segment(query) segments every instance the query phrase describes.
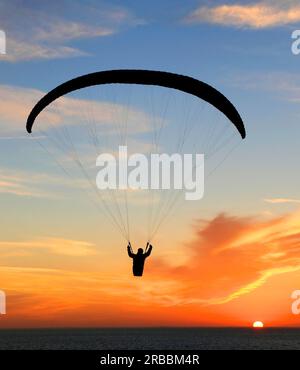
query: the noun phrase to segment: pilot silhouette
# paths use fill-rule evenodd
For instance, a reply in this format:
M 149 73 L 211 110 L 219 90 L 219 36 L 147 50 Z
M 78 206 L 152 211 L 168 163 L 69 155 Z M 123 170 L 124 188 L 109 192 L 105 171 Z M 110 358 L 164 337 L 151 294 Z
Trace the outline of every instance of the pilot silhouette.
M 152 246 L 148 241 L 147 243 L 145 253 L 144 252 L 142 248 L 139 248 L 137 253 L 135 255 L 133 252 L 130 241 L 127 247 L 127 249 L 129 257 L 133 259 L 133 275 L 136 276 L 142 276 L 143 274 L 145 259 L 150 256 L 153 247 Z

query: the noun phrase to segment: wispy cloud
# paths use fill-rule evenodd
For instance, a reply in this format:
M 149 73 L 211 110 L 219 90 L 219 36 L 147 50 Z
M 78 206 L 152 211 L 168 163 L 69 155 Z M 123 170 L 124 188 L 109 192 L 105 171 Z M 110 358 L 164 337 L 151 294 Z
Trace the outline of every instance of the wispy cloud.
M 84 241 L 72 240 L 61 238 L 55 238 L 43 238 L 31 240 L 23 241 L 0 241 L 0 247 L 2 250 L 1 254 L 4 257 L 8 255 L 6 253 L 18 252 L 30 251 L 32 254 L 38 250 L 44 250 L 51 254 L 79 257 L 94 255 L 96 252 L 94 244 Z M 3 251 L 6 250 L 7 252 Z
M 237 73 L 234 75 L 230 76 L 230 80 L 228 79 L 229 83 L 240 88 L 251 90 L 267 91 L 279 97 L 280 99 L 288 101 L 292 103 L 299 103 L 300 99 L 300 79 L 298 75 L 294 73 L 271 71 L 273 72 L 260 72 L 252 73 L 247 71 L 247 73 Z
M 11 62 L 21 61 L 25 61 L 37 59 L 49 59 L 70 58 L 74 57 L 85 56 L 89 54 L 73 47 L 56 45 L 54 46 L 49 45 L 49 46 L 36 43 L 25 42 L 20 39 L 14 39 L 13 37 L 9 37 L 7 43 L 8 41 L 8 50 L 6 55 L 0 57 L 0 60 Z
M 300 258 L 299 260 L 299 264 L 295 266 L 286 266 L 284 267 L 271 269 L 261 272 L 259 277 L 255 280 L 243 286 L 227 296 L 208 299 L 206 300 L 200 300 L 199 304 L 200 303 L 211 305 L 220 305 L 228 303 L 234 300 L 239 298 L 244 295 L 251 293 L 266 283 L 268 279 L 269 279 L 278 275 L 295 272 L 300 270 Z M 196 300 L 194 303 L 198 302 Z M 279 255 L 283 256 L 284 254 Z
M 18 196 L 27 197 L 45 197 L 45 196 L 49 197 L 51 195 L 37 188 L 37 182 L 33 178 L 28 176 L 28 172 L 26 175 L 24 172 L 19 174 L 15 171 L 0 169 L 0 193 L 5 194 L 10 194 Z
M 104 129 L 106 134 L 111 133 L 116 133 L 120 134 L 121 117 L 127 117 L 128 124 L 126 128 L 128 133 L 132 132 L 136 133 L 140 132 L 144 132 L 153 128 L 151 123 L 153 118 L 149 115 L 140 110 L 121 103 L 113 103 L 102 101 L 98 96 L 98 100 L 83 99 L 67 97 L 63 97 L 55 102 L 42 113 L 43 122 L 43 127 L 37 127 L 37 129 L 45 130 L 47 126 L 56 126 L 61 124 L 68 125 L 76 125 L 97 124 L 98 128 Z M 28 115 L 35 104 L 45 93 L 45 92 L 36 89 L 24 88 L 14 86 L 0 85 L 0 98 L 1 102 L 0 109 L 0 117 L 2 135 L 5 137 L 12 137 L 11 133 L 16 133 L 17 131 L 23 135 L 25 130 L 25 123 Z M 20 134 L 15 137 L 20 139 Z
M 43 198 L 59 198 L 58 191 L 54 192 L 52 188 L 59 189 L 69 189 L 75 187 L 79 189 L 86 189 L 86 182 L 80 179 L 76 179 L 75 185 L 74 182 L 75 180 L 63 175 L 59 176 L 51 173 L 41 172 L 27 171 L 15 169 L 0 168 L 0 194 L 10 194 L 22 197 Z
M 265 201 L 265 202 L 273 204 L 281 204 L 286 203 L 299 204 L 300 202 L 300 200 L 299 199 L 283 198 L 267 198 L 263 200 Z
M 241 28 L 263 29 L 265 28 L 278 27 L 296 23 L 300 21 L 300 6 L 298 2 L 294 1 L 257 1 L 259 2 L 245 4 L 237 2 L 233 4 L 226 3 L 221 5 L 213 6 L 200 6 L 189 14 L 185 19 L 186 22 L 191 23 L 199 23 L 203 22 L 221 25 L 224 26 L 231 26 Z
M 33 6 L 35 3 L 20 3 L 15 0 L 8 3 L 4 1 L 0 3 L 0 20 L 2 28 L 6 31 L 7 37 L 7 55 L 1 56 L 0 60 L 12 62 L 23 61 L 37 59 L 49 59 L 64 58 L 88 55 L 89 53 L 68 44 L 77 40 L 98 37 L 105 37 L 119 32 L 122 27 L 127 26 L 131 26 L 142 23 L 138 19 L 131 14 L 126 8 L 121 7 L 107 6 L 103 3 L 86 2 L 85 4 L 75 1 L 72 4 L 73 13 L 69 11 L 69 7 L 67 1 L 61 1 L 59 7 L 49 4 L 44 3 L 43 7 L 39 6 Z M 80 14 L 80 20 L 76 15 Z M 63 18 L 61 14 L 66 14 Z

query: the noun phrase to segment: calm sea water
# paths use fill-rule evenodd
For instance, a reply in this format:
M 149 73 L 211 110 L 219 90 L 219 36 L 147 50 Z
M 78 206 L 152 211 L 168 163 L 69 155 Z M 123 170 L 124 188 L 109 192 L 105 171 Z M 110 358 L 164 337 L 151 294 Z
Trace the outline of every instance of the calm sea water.
M 0 349 L 38 349 L 40 350 L 53 349 L 65 350 L 63 349 L 101 350 L 132 349 L 161 350 L 180 349 L 198 350 L 207 349 L 211 350 L 216 349 L 274 349 L 279 350 L 292 349 L 296 349 L 300 350 L 300 329 L 275 329 L 275 328 L 255 330 L 251 329 L 229 328 L 144 328 L 137 329 L 133 328 L 117 328 L 115 329 L 45 329 L 23 330 L 0 330 Z

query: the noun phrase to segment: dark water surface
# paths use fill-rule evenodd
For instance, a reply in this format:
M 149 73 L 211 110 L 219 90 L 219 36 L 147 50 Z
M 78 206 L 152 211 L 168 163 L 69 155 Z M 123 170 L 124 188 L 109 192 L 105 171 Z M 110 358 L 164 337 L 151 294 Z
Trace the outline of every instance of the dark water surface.
M 52 350 L 57 349 L 62 350 L 66 349 L 99 350 L 137 350 L 141 349 L 150 350 L 169 350 L 174 349 L 178 350 L 229 349 L 277 349 L 275 350 L 295 349 L 300 350 L 300 329 L 269 328 L 256 330 L 252 329 L 236 328 L 118 328 L 110 329 L 105 328 L 101 329 L 52 329 L 0 330 L 0 349 L 30 349 Z

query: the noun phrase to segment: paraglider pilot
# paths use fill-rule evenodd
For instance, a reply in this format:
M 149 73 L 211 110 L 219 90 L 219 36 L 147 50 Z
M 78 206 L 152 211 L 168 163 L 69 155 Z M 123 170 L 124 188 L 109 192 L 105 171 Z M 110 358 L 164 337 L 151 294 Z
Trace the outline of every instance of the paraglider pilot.
M 145 259 L 150 256 L 152 250 L 152 246 L 148 241 L 147 243 L 145 253 L 144 252 L 142 248 L 139 248 L 136 254 L 134 254 L 131 245 L 130 241 L 127 247 L 127 248 L 127 249 L 129 257 L 133 259 L 133 275 L 136 276 L 142 276 L 144 267 Z

